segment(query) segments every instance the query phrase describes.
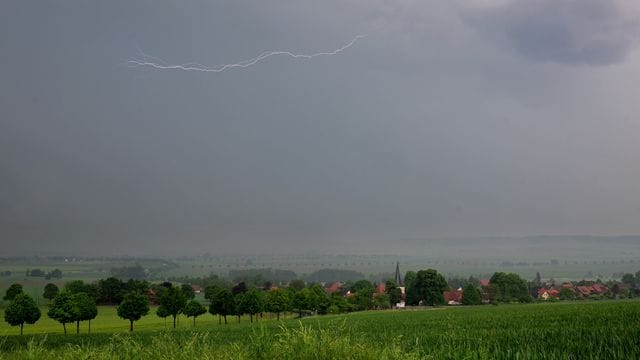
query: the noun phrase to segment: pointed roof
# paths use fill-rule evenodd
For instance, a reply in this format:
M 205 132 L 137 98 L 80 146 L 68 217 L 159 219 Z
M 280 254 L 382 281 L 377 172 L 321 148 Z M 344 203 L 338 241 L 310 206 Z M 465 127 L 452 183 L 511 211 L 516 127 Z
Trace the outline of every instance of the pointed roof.
M 399 263 L 398 261 L 396 265 L 395 276 L 395 281 L 398 286 L 403 286 L 402 276 L 401 275 L 399 267 Z

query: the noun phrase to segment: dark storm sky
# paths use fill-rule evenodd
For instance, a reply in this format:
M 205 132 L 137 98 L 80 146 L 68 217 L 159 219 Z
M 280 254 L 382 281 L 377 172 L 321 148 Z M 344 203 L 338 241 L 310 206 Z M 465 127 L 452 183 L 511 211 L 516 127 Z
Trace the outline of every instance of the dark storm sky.
M 0 2 L 0 245 L 4 254 L 60 252 L 149 255 L 212 252 L 280 252 L 337 249 L 348 243 L 366 249 L 408 238 L 550 234 L 640 234 L 640 54 L 637 46 L 640 33 L 640 5 L 635 1 L 566 0 L 402 1 L 366 0 L 334 1 L 51 1 L 8 0 Z M 216 74 L 126 67 L 126 60 L 138 56 L 136 47 L 173 63 L 197 62 L 212 65 L 249 59 L 265 50 L 287 50 L 300 53 L 335 50 L 360 33 L 368 36 L 339 55 L 300 60 L 276 56 L 250 67 Z

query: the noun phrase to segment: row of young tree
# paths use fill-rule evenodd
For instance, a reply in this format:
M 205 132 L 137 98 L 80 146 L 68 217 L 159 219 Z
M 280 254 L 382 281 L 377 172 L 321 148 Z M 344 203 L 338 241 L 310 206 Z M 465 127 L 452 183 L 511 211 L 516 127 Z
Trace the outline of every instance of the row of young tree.
M 61 323 L 63 326 L 65 335 L 67 332 L 66 324 L 75 322 L 77 334 L 80 330 L 80 321 L 89 321 L 89 333 L 90 331 L 90 323 L 98 314 L 97 306 L 94 299 L 84 292 L 73 293 L 69 291 L 65 290 L 54 295 L 50 305 L 47 316 Z M 13 284 L 7 291 L 4 299 L 11 301 L 5 310 L 5 321 L 13 326 L 20 326 L 20 333 L 22 336 L 24 324 L 34 324 L 41 318 L 41 312 L 39 307 L 33 298 L 22 291 L 21 285 L 17 284 Z
M 76 324 L 76 333 L 80 333 L 80 322 L 88 320 L 88 332 L 91 333 L 91 321 L 97 317 L 98 311 L 95 294 L 92 287 L 83 285 L 79 282 L 70 282 L 60 291 L 53 283 L 45 286 L 44 297 L 51 299 L 47 316 L 61 323 L 65 334 L 67 334 L 67 324 Z M 188 292 L 185 286 L 173 287 L 169 282 L 158 285 L 156 298 L 159 304 L 157 311 L 158 316 L 165 318 L 169 316 L 173 316 L 173 324 L 175 329 L 177 316 L 182 313 L 189 317 L 193 317 L 194 325 L 196 317 L 206 313 L 206 308 L 197 301 L 192 299 L 194 294 L 190 286 Z M 10 302 L 5 311 L 5 321 L 13 326 L 20 326 L 20 333 L 22 336 L 24 324 L 34 324 L 41 318 L 41 311 L 33 298 L 23 292 L 21 284 L 13 284 L 6 292 L 4 299 Z M 133 331 L 133 323 L 149 313 L 149 297 L 147 293 L 148 288 L 138 287 L 129 290 L 119 301 L 117 312 L 120 317 L 130 321 L 130 331 Z

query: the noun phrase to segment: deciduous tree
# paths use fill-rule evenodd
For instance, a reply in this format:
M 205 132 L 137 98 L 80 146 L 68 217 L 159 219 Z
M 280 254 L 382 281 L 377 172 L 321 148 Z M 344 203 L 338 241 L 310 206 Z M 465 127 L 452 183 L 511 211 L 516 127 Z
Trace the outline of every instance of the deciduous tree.
M 57 295 L 53 300 L 51 304 L 50 308 L 47 314 L 50 318 L 59 322 L 63 325 L 64 334 L 67 334 L 66 324 L 74 322 L 76 318 L 76 313 L 74 309 L 73 299 L 73 294 L 65 290 Z
M 4 312 L 5 321 L 12 326 L 20 326 L 20 335 L 23 335 L 23 329 L 24 323 L 33 324 L 38 321 L 41 316 L 40 310 L 34 300 L 29 295 L 22 293 L 15 296 Z
M 4 297 L 2 298 L 6 301 L 12 301 L 18 295 L 23 293 L 23 288 L 21 284 L 15 283 L 14 283 L 7 289 Z
M 182 312 L 186 304 L 187 300 L 181 288 L 174 287 L 170 287 L 160 295 L 159 300 L 159 306 L 165 308 L 168 313 L 173 317 L 173 328 L 176 329 L 176 319 L 178 315 Z
M 417 272 L 415 280 L 412 285 L 416 292 L 418 303 L 422 302 L 425 305 L 431 305 L 431 306 L 444 304 L 444 292 L 448 286 L 445 278 L 434 269 L 430 269 L 426 270 L 421 270 Z
M 471 284 L 469 284 L 463 289 L 462 304 L 465 305 L 480 305 L 482 302 L 481 294 L 478 288 Z
M 72 302 L 74 310 L 73 310 L 77 327 L 77 332 L 79 335 L 79 327 L 80 321 L 88 321 L 88 331 L 90 334 L 91 328 L 91 320 L 97 316 L 98 312 L 95 299 L 91 298 L 88 294 L 84 293 L 78 293 L 72 295 Z
M 263 293 L 257 289 L 253 289 L 246 292 L 242 297 L 240 304 L 241 313 L 250 314 L 250 321 L 253 322 L 254 315 L 262 311 L 263 307 Z
M 195 298 L 195 292 L 190 284 L 182 284 L 181 287 L 181 289 L 186 299 L 190 300 Z
M 275 289 L 268 292 L 266 296 L 266 310 L 276 314 L 278 321 L 281 314 L 279 313 L 289 310 L 291 306 L 291 300 L 289 297 L 288 292 L 281 289 Z
M 193 325 L 195 328 L 196 318 L 199 316 L 207 312 L 206 308 L 196 300 L 191 300 L 185 305 L 184 310 L 184 314 L 188 317 L 193 317 Z
M 209 312 L 213 315 L 219 315 L 219 321 L 221 316 L 224 318 L 224 323 L 227 324 L 227 315 L 232 315 L 234 312 L 234 298 L 232 293 L 226 288 L 217 287 L 215 288 L 207 288 L 210 292 L 205 296 L 209 296 L 210 303 Z
M 123 300 L 120 304 L 117 309 L 118 316 L 122 318 L 130 321 L 130 332 L 133 332 L 133 322 L 139 320 L 143 316 L 147 315 L 149 311 L 149 305 L 148 298 L 144 295 L 140 294 L 136 292 L 130 292 L 124 296 Z
M 58 294 L 59 290 L 58 286 L 52 283 L 49 283 L 45 285 L 43 294 L 43 298 L 44 298 L 50 301 L 54 299 Z

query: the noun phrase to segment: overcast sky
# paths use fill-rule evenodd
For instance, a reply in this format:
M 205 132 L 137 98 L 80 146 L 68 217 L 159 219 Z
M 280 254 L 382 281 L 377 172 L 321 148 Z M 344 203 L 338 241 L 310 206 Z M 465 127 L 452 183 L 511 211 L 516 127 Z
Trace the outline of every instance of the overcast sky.
M 0 243 L 4 255 L 31 252 L 72 252 L 94 254 L 182 254 L 203 252 L 279 252 L 338 249 L 345 244 L 358 244 L 364 252 L 375 245 L 410 238 L 554 234 L 640 234 L 640 3 L 635 0 L 491 0 L 155 1 L 51 1 L 7 0 L 0 2 Z M 337 49 L 358 35 L 368 35 L 340 54 L 307 60 L 275 56 L 251 67 L 212 73 L 128 67 L 126 61 L 139 56 L 137 48 L 172 63 L 224 64 L 250 58 L 266 50 L 284 50 L 304 54 Z

